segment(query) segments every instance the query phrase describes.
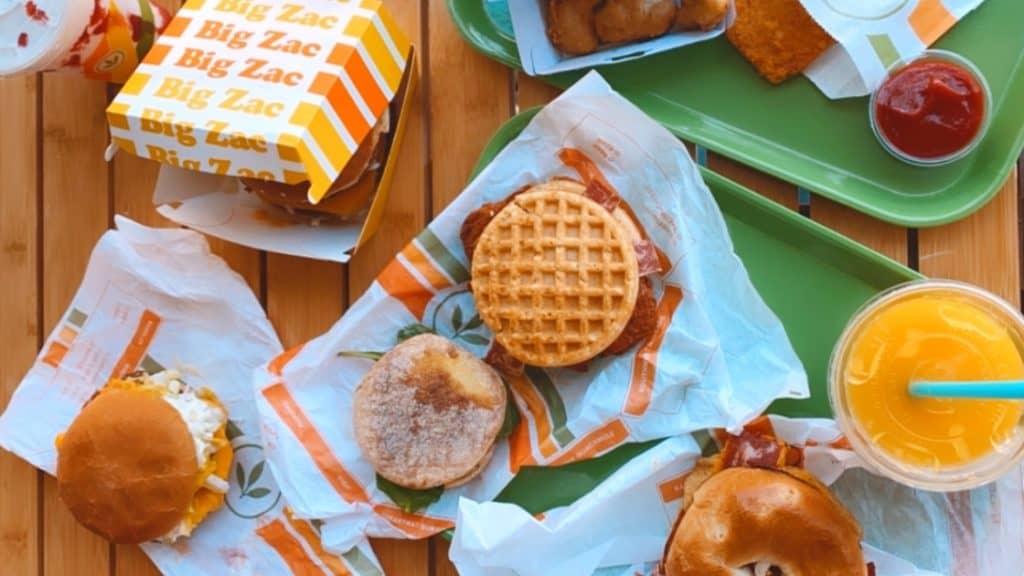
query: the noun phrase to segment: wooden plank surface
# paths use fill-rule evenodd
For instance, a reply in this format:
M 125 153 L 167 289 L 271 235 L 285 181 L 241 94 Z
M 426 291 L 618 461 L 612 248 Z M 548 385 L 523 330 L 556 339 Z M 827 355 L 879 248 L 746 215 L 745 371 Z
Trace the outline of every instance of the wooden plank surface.
M 4 192 L 0 194 L 0 267 L 5 273 L 3 296 L 0 300 L 0 405 L 6 405 L 23 374 L 32 364 L 42 341 L 39 273 L 40 254 L 39 173 L 37 114 L 40 79 L 34 76 L 0 80 L 0 99 L 4 112 L 0 117 L 0 173 L 4 178 Z M 41 483 L 43 475 L 5 451 L 0 450 L 0 518 L 0 558 L 4 562 L 3 570 L 15 574 L 38 574 L 41 568 L 40 555 L 42 543 L 38 533 L 41 526 Z
M 149 225 L 171 225 L 153 210 L 151 196 L 158 169 L 151 163 L 122 154 L 110 166 L 101 161 L 106 135 L 102 113 L 109 92 L 104 86 L 72 77 L 47 75 L 0 81 L 0 171 L 5 177 L 5 192 L 0 198 L 0 261 L 6 273 L 4 298 L 0 300 L 0 405 L 5 404 L 45 336 L 62 315 L 79 283 L 92 247 L 117 212 Z M 409 124 L 383 225 L 376 237 L 345 266 L 270 254 L 211 239 L 211 247 L 243 275 L 263 302 L 286 347 L 324 332 L 365 289 L 386 261 L 460 192 L 486 141 L 514 112 L 549 102 L 558 92 L 539 81 L 511 71 L 483 57 L 465 43 L 450 21 L 444 0 L 386 0 L 418 47 L 421 78 L 413 99 Z M 1020 304 L 1017 180 L 1011 178 L 993 202 L 963 222 L 909 234 L 906 229 L 886 224 L 819 197 L 811 196 L 808 216 L 905 263 L 913 252 L 923 273 L 974 282 Z M 135 547 L 112 547 L 78 526 L 55 497 L 55 483 L 4 452 L 0 457 L 0 549 L 1 574 L 90 574 L 131 576 L 157 573 L 146 557 Z M 436 538 L 428 542 L 378 540 L 373 543 L 387 573 L 403 576 L 454 575 L 446 542 Z M 707 166 L 793 209 L 799 208 L 797 188 L 710 153 Z

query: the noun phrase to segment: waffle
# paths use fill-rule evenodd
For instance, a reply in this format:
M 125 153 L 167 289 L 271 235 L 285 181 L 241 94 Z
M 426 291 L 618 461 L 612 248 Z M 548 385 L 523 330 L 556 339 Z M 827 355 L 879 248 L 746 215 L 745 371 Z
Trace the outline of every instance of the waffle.
M 480 317 L 495 334 L 497 341 L 514 357 L 527 364 L 544 367 L 567 366 L 588 361 L 608 347 L 622 332 L 633 312 L 637 297 L 639 280 L 638 264 L 630 232 L 606 209 L 583 195 L 585 188 L 580 182 L 558 179 L 535 187 L 516 196 L 486 227 L 475 248 L 472 261 L 472 287 Z

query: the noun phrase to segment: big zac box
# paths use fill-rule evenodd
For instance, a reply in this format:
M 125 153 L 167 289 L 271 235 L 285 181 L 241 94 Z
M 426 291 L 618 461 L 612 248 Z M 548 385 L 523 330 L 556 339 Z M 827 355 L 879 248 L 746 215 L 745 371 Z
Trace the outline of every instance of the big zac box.
M 386 199 L 386 193 L 405 122 L 404 108 L 414 79 L 414 49 L 380 0 L 309 0 L 290 2 L 275 0 L 188 0 L 107 109 L 112 148 L 189 171 L 302 186 L 307 194 L 300 201 L 311 207 L 335 192 L 338 178 L 368 138 L 376 140 L 383 124 L 389 140 L 380 157 L 380 174 L 372 194 L 360 193 L 371 201 L 356 246 L 373 233 Z

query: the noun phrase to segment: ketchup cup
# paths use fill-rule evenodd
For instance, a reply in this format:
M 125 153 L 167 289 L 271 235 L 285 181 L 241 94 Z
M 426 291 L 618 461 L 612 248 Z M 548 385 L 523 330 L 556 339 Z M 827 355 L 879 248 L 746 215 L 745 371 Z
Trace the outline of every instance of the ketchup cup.
M 907 163 L 918 166 L 939 166 L 951 163 L 968 155 L 984 137 L 991 120 L 992 96 L 985 77 L 973 63 L 960 55 L 945 50 L 929 50 L 913 60 L 891 67 L 883 83 L 870 95 L 869 116 L 872 129 L 879 142 L 890 154 Z

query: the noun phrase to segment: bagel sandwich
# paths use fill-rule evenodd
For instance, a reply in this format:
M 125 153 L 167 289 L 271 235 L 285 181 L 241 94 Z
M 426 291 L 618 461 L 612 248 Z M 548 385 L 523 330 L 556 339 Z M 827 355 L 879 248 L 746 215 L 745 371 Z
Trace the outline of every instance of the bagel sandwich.
M 363 454 L 381 477 L 398 486 L 414 490 L 426 490 L 441 487 L 450 488 L 467 482 L 481 472 L 490 459 L 505 418 L 508 399 L 504 382 L 491 367 L 469 352 L 445 338 L 432 334 L 421 334 L 404 341 L 382 356 L 364 376 L 355 390 L 353 423 L 356 440 Z
M 142 371 L 112 380 L 89 401 L 67 429 L 56 441 L 58 454 L 56 475 L 59 496 L 80 523 L 113 543 L 135 544 L 154 540 L 169 543 L 188 536 L 209 514 L 222 506 L 229 487 L 228 478 L 234 453 L 226 435 L 227 411 L 212 390 L 189 388 L 173 370 L 150 375 Z
M 523 365 L 546 367 L 579 366 L 599 356 L 623 354 L 652 335 L 657 326 L 657 304 L 650 276 L 662 269 L 656 251 L 616 192 L 597 178 L 588 184 L 572 178 L 556 177 L 546 182 L 524 187 L 505 199 L 486 204 L 469 214 L 460 229 L 460 238 L 470 263 L 471 287 L 481 319 L 496 336 L 487 360 L 508 375 L 521 372 Z
M 699 460 L 694 469 L 684 480 L 682 509 L 667 542 L 662 568 L 663 576 L 732 576 L 738 574 L 765 576 L 869 576 L 873 568 L 865 562 L 861 547 L 862 531 L 856 519 L 820 481 L 801 468 L 802 452 L 772 438 L 745 431 L 741 436 L 729 438 L 720 454 Z

